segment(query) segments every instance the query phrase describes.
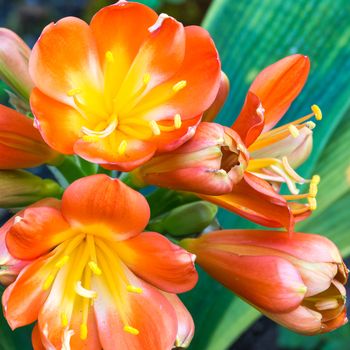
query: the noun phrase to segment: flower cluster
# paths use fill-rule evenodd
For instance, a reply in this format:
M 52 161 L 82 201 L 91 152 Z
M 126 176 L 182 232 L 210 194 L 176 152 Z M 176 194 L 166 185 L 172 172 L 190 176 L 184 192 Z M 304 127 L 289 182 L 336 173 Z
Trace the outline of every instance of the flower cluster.
M 317 208 L 316 197 L 320 179 L 318 174 L 307 180 L 294 170 L 307 160 L 312 148 L 312 130 L 322 118 L 320 107 L 313 105 L 311 113 L 288 124 L 276 127 L 306 82 L 310 66 L 309 58 L 299 54 L 286 57 L 264 69 L 251 84 L 241 111 L 230 127 L 213 122 L 229 93 L 229 81 L 223 72 L 214 42 L 203 28 L 196 26 L 185 27 L 173 18 L 163 14 L 159 15 L 145 5 L 122 0 L 100 10 L 88 24 L 78 18 L 68 17 L 46 27 L 31 51 L 15 33 L 0 28 L 0 76 L 12 89 L 10 101 L 15 109 L 0 106 L 0 186 L 3 190 L 2 207 L 16 208 L 16 214 L 0 228 L 0 282 L 7 287 L 2 297 L 4 315 L 12 329 L 34 323 L 32 341 L 34 349 L 95 349 L 166 350 L 189 345 L 194 333 L 194 321 L 177 294 L 192 290 L 198 279 L 195 262 L 219 282 L 275 321 L 297 332 L 310 335 L 330 331 L 347 322 L 345 305 L 347 270 L 335 245 L 323 236 L 295 232 L 295 224 L 307 218 Z M 263 226 L 284 229 L 277 231 L 231 229 L 208 232 L 217 211 L 217 205 Z M 43 179 L 23 169 L 35 167 L 47 164 L 53 175 L 50 179 Z M 161 186 L 146 198 L 137 190 L 149 185 Z M 301 194 L 299 185 L 309 184 Z

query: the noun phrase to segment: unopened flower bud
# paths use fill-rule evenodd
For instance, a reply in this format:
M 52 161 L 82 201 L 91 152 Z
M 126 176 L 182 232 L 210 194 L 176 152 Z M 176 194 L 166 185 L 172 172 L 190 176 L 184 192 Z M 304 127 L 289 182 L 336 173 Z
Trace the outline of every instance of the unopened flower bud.
M 29 57 L 31 52 L 30 48 L 25 43 L 17 34 L 10 30 L 4 28 L 0 28 L 0 79 L 4 80 L 24 101 L 28 101 L 31 89 L 32 89 L 33 85 L 32 81 L 29 75 L 28 66 Z
M 43 179 L 28 172 L 21 170 L 0 170 L 0 190 L 1 194 L 0 203 L 0 207 L 5 208 L 13 208 L 26 206 L 46 197 L 59 197 L 62 193 L 62 189 L 55 181 L 48 179 Z
M 200 123 L 194 136 L 182 146 L 175 150 L 155 157 L 135 172 L 134 175 L 141 182 L 169 188 L 177 190 L 181 190 L 211 195 L 218 195 L 231 192 L 234 185 L 238 183 L 242 178 L 248 162 L 248 156 L 246 148 L 237 133 L 231 129 L 216 123 L 205 123 Z

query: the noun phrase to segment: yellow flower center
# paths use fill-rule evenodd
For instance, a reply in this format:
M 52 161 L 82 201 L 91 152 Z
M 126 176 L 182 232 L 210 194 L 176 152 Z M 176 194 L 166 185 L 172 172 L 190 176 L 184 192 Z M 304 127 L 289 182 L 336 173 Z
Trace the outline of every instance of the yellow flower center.
M 50 262 L 50 272 L 46 278 L 42 286 L 43 290 L 49 290 L 63 268 L 70 262 L 69 270 L 66 276 L 62 293 L 61 308 L 59 315 L 61 324 L 63 328 L 68 329 L 75 309 L 79 305 L 81 312 L 80 337 L 84 341 L 88 336 L 88 320 L 90 308 L 94 303 L 94 300 L 99 297 L 97 292 L 91 289 L 91 282 L 92 278 L 101 278 L 108 289 L 110 294 L 114 299 L 118 309 L 118 314 L 124 325 L 123 330 L 134 335 L 139 335 L 139 330 L 131 326 L 129 322 L 130 307 L 127 294 L 130 293 L 141 294 L 143 291 L 141 287 L 130 284 L 125 272 L 125 267 L 118 255 L 116 247 L 103 236 L 83 233 L 80 233 L 60 244 L 56 249 L 56 253 L 52 262 Z
M 151 89 L 152 77 L 150 73 L 145 73 L 142 78 L 140 84 L 134 92 L 119 94 L 120 87 L 116 92 L 115 82 L 118 75 L 118 62 L 111 51 L 107 51 L 105 55 L 103 96 L 97 96 L 92 93 L 81 88 L 76 87 L 67 92 L 67 96 L 72 98 L 74 103 L 75 107 L 86 120 L 87 124 L 81 128 L 81 138 L 86 142 L 97 142 L 103 139 L 107 138 L 113 148 L 117 150 L 119 155 L 125 155 L 128 145 L 127 139 L 134 138 L 142 140 L 147 140 L 155 136 L 159 136 L 163 132 L 169 132 L 181 128 L 182 124 L 181 114 L 177 113 L 170 117 L 165 115 L 161 122 L 144 116 L 146 112 L 153 108 L 165 103 L 176 94 L 187 86 L 187 80 L 181 80 L 176 83 L 168 90 L 164 90 L 155 99 L 145 101 L 143 104 L 142 100 Z M 102 99 L 106 110 L 101 112 L 101 108 L 94 106 L 96 99 Z

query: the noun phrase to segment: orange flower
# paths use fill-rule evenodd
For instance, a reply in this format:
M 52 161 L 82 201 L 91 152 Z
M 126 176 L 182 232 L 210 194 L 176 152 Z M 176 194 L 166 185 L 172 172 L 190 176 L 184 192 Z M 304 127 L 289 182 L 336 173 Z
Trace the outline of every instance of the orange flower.
M 250 158 L 247 170 L 242 181 L 236 185 L 231 193 L 221 196 L 214 197 L 201 195 L 202 198 L 235 212 L 257 223 L 271 227 L 284 227 L 292 231 L 295 222 L 305 219 L 316 207 L 316 196 L 319 177 L 315 176 L 310 180 L 304 179 L 295 172 L 294 168 L 304 162 L 311 152 L 312 144 L 312 130 L 315 124 L 309 120 L 314 114 L 317 120 L 323 118 L 317 105 L 312 107 L 313 113 L 306 116 L 284 126 L 270 130 L 283 116 L 302 89 L 306 81 L 310 66 L 309 60 L 306 56 L 298 55 L 292 55 L 281 60 L 263 70 L 257 77 L 252 84 L 247 95 L 245 103 L 240 114 L 232 127 L 241 137 L 250 154 Z M 310 182 L 310 188 L 308 193 L 300 194 L 296 184 L 302 184 Z M 283 196 L 278 193 L 282 183 L 287 183 L 291 195 Z M 300 200 L 307 199 L 307 203 L 300 202 Z
M 40 134 L 33 126 L 33 121 L 29 118 L 7 107 L 0 105 L 0 169 L 10 169 L 34 167 L 46 163 L 54 162 L 59 157 L 58 153 L 47 146 L 43 140 Z
M 196 239 L 186 239 L 182 241 L 182 246 L 196 254 L 198 263 L 207 273 L 269 317 L 293 331 L 309 335 L 328 332 L 343 325 L 347 322 L 345 305 L 346 293 L 344 286 L 347 280 L 347 269 L 336 246 L 327 238 L 313 234 L 297 233 L 291 238 L 283 232 L 277 231 L 242 230 L 225 230 L 205 234 Z
M 30 61 L 30 72 L 36 87 L 31 94 L 31 104 L 39 129 L 47 143 L 55 149 L 65 154 L 75 154 L 111 169 L 128 171 L 144 163 L 156 153 L 173 150 L 190 138 L 203 113 L 214 101 L 220 85 L 220 63 L 216 49 L 208 33 L 202 28 L 195 26 L 186 27 L 172 18 L 163 14 L 158 17 L 154 11 L 142 4 L 120 1 L 115 4 L 104 8 L 96 14 L 89 25 L 77 18 L 68 17 L 46 27 L 33 49 Z
M 12 256 L 19 259 L 35 261 L 24 268 L 14 283 L 6 289 L 3 298 L 5 316 L 12 329 L 38 321 L 38 328 L 33 336 L 34 342 L 38 345 L 38 332 L 44 348 L 60 349 L 69 344 L 72 348 L 115 349 L 116 344 L 124 349 L 170 349 L 176 341 L 183 341 L 185 333 L 182 328 L 191 329 L 190 323 L 179 306 L 175 296 L 168 298 L 163 292 L 173 294 L 183 292 L 193 288 L 197 280 L 193 255 L 173 244 L 158 233 L 140 233 L 148 223 L 149 209 L 147 202 L 143 196 L 120 182 L 103 175 L 95 175 L 78 180 L 68 187 L 63 196 L 62 202 L 52 200 L 51 204 L 26 209 L 15 221 L 6 234 L 6 244 Z

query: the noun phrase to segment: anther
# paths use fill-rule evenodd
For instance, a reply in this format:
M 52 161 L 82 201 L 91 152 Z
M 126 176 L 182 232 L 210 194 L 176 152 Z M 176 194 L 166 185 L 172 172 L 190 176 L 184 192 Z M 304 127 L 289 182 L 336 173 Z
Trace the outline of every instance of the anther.
M 55 265 L 56 268 L 61 268 L 65 265 L 66 265 L 69 260 L 69 256 L 66 255 L 62 257 Z
M 157 136 L 160 135 L 161 132 L 159 126 L 155 120 L 151 120 L 149 123 L 150 127 L 152 130 L 153 134 Z
M 316 184 L 315 183 L 311 183 L 309 189 L 309 193 L 310 197 L 311 197 L 315 198 L 317 194 L 318 190 L 318 188 Z
M 308 201 L 309 205 L 311 211 L 313 211 L 317 209 L 317 202 L 315 198 L 313 197 L 308 197 Z
M 42 290 L 48 290 L 51 286 L 55 278 L 55 275 L 54 274 L 50 274 L 45 281 L 42 288 L 44 289 Z
M 62 312 L 61 315 L 61 323 L 63 327 L 67 327 L 68 325 L 68 318 L 66 313 Z
M 149 73 L 146 73 L 143 77 L 143 83 L 146 85 L 150 82 L 151 76 Z
M 97 298 L 97 294 L 96 291 L 90 290 L 87 289 L 83 287 L 81 281 L 78 281 L 75 286 L 75 292 L 79 295 L 85 298 L 89 299 L 93 299 Z
M 174 125 L 175 129 L 177 129 L 181 128 L 182 123 L 181 116 L 181 115 L 177 113 L 176 115 L 175 113 L 174 120 Z
M 187 81 L 186 80 L 182 80 L 178 82 L 179 83 L 174 84 L 172 88 L 174 92 L 177 92 L 181 90 L 186 87 L 187 83 Z
M 297 138 L 300 134 L 299 130 L 298 129 L 295 125 L 292 124 L 288 126 L 288 129 L 293 138 Z
M 81 323 L 80 330 L 80 339 L 83 340 L 87 339 L 88 331 L 87 325 L 84 322 L 82 325 Z
M 18 215 L 16 216 L 15 216 L 14 220 L 14 224 L 18 224 L 21 220 L 22 221 L 23 218 Z
M 122 140 L 120 144 L 119 145 L 118 150 L 118 154 L 120 155 L 124 155 L 126 151 L 127 146 L 127 142 L 126 140 Z
M 101 269 L 98 266 L 96 262 L 92 261 L 91 260 L 88 264 L 88 265 L 92 272 L 96 275 L 101 275 L 102 273 Z
M 142 288 L 131 285 L 128 285 L 127 288 L 128 291 L 133 293 L 140 294 L 143 292 Z
M 105 57 L 107 61 L 107 62 L 112 63 L 114 62 L 114 56 L 112 52 L 111 51 L 107 51 L 105 55 Z
M 81 89 L 79 88 L 75 88 L 70 90 L 67 92 L 67 94 L 69 97 L 73 97 L 80 93 L 81 93 Z
M 313 130 L 316 126 L 316 124 L 314 122 L 310 121 L 309 121 L 305 123 L 306 127 L 310 129 L 311 130 Z
M 137 335 L 139 334 L 139 330 L 133 327 L 126 325 L 125 325 L 123 329 L 124 331 L 133 335 Z
M 320 108 L 318 108 L 320 107 L 316 105 L 312 105 L 311 108 L 311 109 L 315 115 L 316 120 L 322 120 L 322 112 Z
M 311 182 L 317 185 L 320 183 L 320 179 L 321 180 L 319 175 L 313 175 L 312 180 L 311 178 Z

